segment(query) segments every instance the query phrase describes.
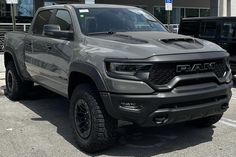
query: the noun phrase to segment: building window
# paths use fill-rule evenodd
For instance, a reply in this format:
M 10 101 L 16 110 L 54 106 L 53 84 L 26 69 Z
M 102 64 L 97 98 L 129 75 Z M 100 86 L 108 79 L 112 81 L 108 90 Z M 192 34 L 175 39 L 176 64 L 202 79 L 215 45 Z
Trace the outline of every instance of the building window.
M 44 0 L 44 6 L 56 5 L 56 3 L 57 5 L 56 0 Z
M 199 17 L 199 9 L 186 8 L 186 17 Z
M 163 23 L 166 24 L 167 22 L 167 14 L 164 7 L 155 7 L 154 10 L 154 16 Z
M 146 10 L 147 10 L 147 6 L 142 6 L 144 5 L 138 6 L 136 4 L 136 7 Z
M 18 16 L 33 16 L 34 12 L 34 5 L 32 0 L 20 0 L 18 6 Z
M 210 9 L 200 9 L 200 17 L 205 17 L 210 16 Z
M 181 19 L 184 17 L 184 9 L 182 8 L 173 8 L 171 19 L 171 23 L 175 24 L 179 24 Z
M 184 9 L 182 8 L 173 8 L 173 9 L 170 14 L 171 18 L 170 16 L 170 23 L 175 24 L 181 23 L 180 22 L 181 18 L 185 17 L 184 16 Z M 154 16 L 158 18 L 162 23 L 167 24 L 168 21 L 167 16 L 167 12 L 165 11 L 165 7 L 155 7 L 154 12 Z
M 173 10 L 171 12 L 170 23 L 173 24 L 179 24 L 182 18 L 193 17 L 203 17 L 210 16 L 210 9 L 206 9 L 192 8 L 173 8 Z M 167 24 L 167 11 L 165 11 L 165 7 L 154 7 L 154 16 L 159 19 L 162 23 Z
M 6 1 L 2 1 L 0 0 L 0 16 L 10 16 L 11 15 L 10 6 L 11 5 L 8 5 L 4 2 Z

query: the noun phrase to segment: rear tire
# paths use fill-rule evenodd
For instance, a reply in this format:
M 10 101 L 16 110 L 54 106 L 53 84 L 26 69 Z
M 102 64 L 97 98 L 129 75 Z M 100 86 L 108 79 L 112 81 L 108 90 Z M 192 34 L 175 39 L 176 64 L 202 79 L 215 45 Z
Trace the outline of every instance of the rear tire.
M 72 95 L 70 107 L 70 118 L 72 122 L 72 125 L 78 145 L 84 152 L 92 153 L 103 150 L 111 146 L 115 143 L 116 139 L 116 130 L 118 125 L 116 120 L 109 116 L 105 109 L 101 100 L 99 94 L 94 86 L 89 84 L 83 84 L 76 87 Z
M 6 67 L 5 82 L 6 80 L 6 95 L 10 100 L 14 101 L 22 99 L 25 96 L 28 91 L 28 90 L 32 88 L 34 83 L 30 81 L 25 81 L 23 82 L 20 78 L 16 70 L 15 66 L 13 62 L 9 62 Z
M 216 123 L 222 118 L 223 114 L 217 114 L 219 115 L 215 115 L 203 118 L 198 119 L 191 121 L 188 122 L 188 124 L 193 125 L 199 127 L 203 127 L 201 128 L 206 127 L 210 127 L 214 124 Z

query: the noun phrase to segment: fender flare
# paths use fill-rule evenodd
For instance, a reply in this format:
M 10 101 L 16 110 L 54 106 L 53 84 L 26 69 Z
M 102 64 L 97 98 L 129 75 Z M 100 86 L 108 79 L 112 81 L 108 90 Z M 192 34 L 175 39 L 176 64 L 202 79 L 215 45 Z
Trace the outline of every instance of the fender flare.
M 23 79 L 23 77 L 20 71 L 19 63 L 18 62 L 16 58 L 16 56 L 13 50 L 9 47 L 5 47 L 4 50 L 4 62 L 5 68 L 7 66 L 6 63 L 5 56 L 6 58 L 6 53 L 7 53 L 11 55 L 13 59 L 13 61 L 15 65 L 18 76 L 20 76 L 21 79 Z
M 108 91 L 103 78 L 102 76 L 95 66 L 91 64 L 78 62 L 75 62 L 70 65 L 69 78 L 72 72 L 78 72 L 86 75 L 90 77 L 93 81 L 97 87 L 100 93 L 101 92 Z M 68 83 L 69 85 L 69 82 Z

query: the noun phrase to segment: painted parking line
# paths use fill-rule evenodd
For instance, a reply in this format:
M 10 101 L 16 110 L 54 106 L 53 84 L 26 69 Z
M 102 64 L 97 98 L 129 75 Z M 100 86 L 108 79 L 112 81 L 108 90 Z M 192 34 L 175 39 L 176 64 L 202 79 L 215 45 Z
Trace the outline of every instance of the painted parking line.
M 222 120 L 221 118 L 220 123 L 222 123 L 222 124 L 236 128 L 236 120 L 233 120 L 228 118 L 222 117 Z
M 227 118 L 223 117 L 222 120 L 234 123 L 236 124 L 236 120 L 234 120 Z
M 235 128 L 236 128 L 236 124 L 231 123 L 223 120 L 218 121 L 222 124 Z

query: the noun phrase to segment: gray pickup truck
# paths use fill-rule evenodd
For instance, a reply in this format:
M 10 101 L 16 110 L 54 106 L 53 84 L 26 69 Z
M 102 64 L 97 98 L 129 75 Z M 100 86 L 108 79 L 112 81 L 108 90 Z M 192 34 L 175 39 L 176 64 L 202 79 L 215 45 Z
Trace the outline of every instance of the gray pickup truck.
M 89 5 L 70 4 L 66 5 L 57 5 L 40 8 L 33 19 L 31 27 L 28 33 L 16 32 L 10 32 L 5 35 L 5 58 L 7 97 L 12 100 L 20 100 L 35 83 L 66 97 L 70 100 L 70 116 L 76 139 L 80 148 L 87 152 L 95 152 L 107 148 L 115 142 L 117 135 L 118 120 L 128 121 L 144 127 L 151 126 L 157 126 L 186 121 L 197 126 L 205 127 L 210 126 L 220 120 L 223 114 L 227 109 L 231 97 L 232 77 L 228 59 L 229 54 L 217 45 L 210 42 L 186 36 L 169 33 L 163 25 L 150 14 L 143 10 L 135 7 L 112 5 Z

